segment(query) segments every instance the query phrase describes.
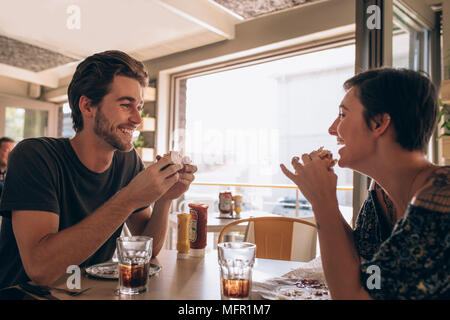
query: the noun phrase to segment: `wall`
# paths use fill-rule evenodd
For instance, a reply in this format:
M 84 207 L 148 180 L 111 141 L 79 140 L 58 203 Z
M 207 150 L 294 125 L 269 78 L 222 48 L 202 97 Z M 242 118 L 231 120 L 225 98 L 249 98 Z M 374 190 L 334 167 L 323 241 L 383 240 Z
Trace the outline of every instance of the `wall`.
M 443 0 L 443 10 L 442 14 L 443 20 L 443 49 L 444 65 L 444 70 L 443 79 L 448 80 L 450 79 L 450 0 Z

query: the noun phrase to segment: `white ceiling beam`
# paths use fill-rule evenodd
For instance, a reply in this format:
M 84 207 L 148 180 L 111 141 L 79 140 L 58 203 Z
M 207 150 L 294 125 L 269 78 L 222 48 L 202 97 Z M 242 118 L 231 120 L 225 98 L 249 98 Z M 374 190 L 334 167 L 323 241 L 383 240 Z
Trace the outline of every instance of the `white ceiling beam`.
M 49 73 L 38 73 L 20 68 L 0 63 L 0 75 L 11 78 L 24 81 L 33 83 L 45 86 L 52 88 L 57 88 L 58 86 L 59 80 L 57 76 Z
M 69 88 L 65 87 L 61 87 L 61 88 L 54 89 L 44 92 L 43 97 L 44 100 L 56 103 L 60 103 L 65 102 L 68 100 L 67 89 Z
M 81 61 L 74 61 L 76 62 L 72 62 L 45 70 L 37 73 L 40 77 L 49 78 L 54 78 L 58 79 L 58 83 L 57 88 L 59 84 L 60 79 L 71 76 L 73 76 L 74 72 L 75 72 L 76 68 Z
M 227 39 L 234 39 L 235 35 L 235 25 L 243 20 L 243 18 L 220 6 L 214 2 L 209 0 L 155 0 L 155 2 L 177 14 Z

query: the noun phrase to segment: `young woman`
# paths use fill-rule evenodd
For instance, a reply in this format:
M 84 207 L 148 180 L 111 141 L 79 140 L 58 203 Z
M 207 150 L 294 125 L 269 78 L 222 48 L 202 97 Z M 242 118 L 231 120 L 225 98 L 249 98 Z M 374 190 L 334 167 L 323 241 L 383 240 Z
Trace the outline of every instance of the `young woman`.
M 281 163 L 281 168 L 285 175 L 293 181 L 312 205 L 318 228 L 321 255 L 325 276 L 333 299 L 448 299 L 450 294 L 449 266 L 450 250 L 450 167 L 439 167 L 428 161 L 425 156 L 428 143 L 436 124 L 438 109 L 438 102 L 436 89 L 428 78 L 418 72 L 385 68 L 367 71 L 347 80 L 344 85 L 347 92 L 339 108 L 339 115 L 329 129 L 329 133 L 337 137 L 337 143 L 343 145 L 339 152 L 338 166 L 352 169 L 373 178 L 370 189 L 358 217 L 355 230 L 351 229 L 340 213 L 336 193 L 337 177 L 330 165 L 330 159 L 322 159 L 316 151 L 292 159 L 293 173 Z

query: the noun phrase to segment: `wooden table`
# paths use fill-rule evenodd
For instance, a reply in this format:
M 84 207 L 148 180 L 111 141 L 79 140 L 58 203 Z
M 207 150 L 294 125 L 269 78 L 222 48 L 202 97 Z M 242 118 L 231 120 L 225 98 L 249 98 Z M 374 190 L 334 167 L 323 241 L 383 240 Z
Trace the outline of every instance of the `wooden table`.
M 81 288 L 93 287 L 93 288 L 80 296 L 72 297 L 63 293 L 51 292 L 56 298 L 67 300 L 120 300 L 124 299 L 129 300 L 220 300 L 220 279 L 217 255 L 217 251 L 213 250 L 207 253 L 204 258 L 191 258 L 183 260 L 177 260 L 177 252 L 174 250 L 162 250 L 157 258 L 153 259 L 152 262 L 161 266 L 162 268 L 159 274 L 149 279 L 146 292 L 142 294 L 130 296 L 120 296 L 116 294 L 118 284 L 118 280 L 99 280 L 82 276 L 81 283 Z M 282 275 L 294 269 L 301 267 L 305 263 L 299 262 L 263 259 L 256 259 L 253 275 L 253 281 L 263 281 L 270 278 Z M 66 280 L 66 276 L 55 283 L 55 287 L 65 288 Z M 251 299 L 259 299 L 259 295 L 255 293 Z

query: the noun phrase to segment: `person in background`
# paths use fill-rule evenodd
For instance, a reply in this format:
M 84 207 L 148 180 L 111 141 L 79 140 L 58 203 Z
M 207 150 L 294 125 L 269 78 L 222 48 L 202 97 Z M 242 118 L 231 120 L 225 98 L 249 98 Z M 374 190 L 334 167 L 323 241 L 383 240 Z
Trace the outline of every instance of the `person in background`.
M 425 156 L 428 144 L 436 125 L 439 110 L 437 92 L 432 82 L 421 73 L 408 70 L 384 68 L 362 72 L 343 83 L 347 92 L 339 107 L 339 115 L 329 129 L 329 133 L 337 137 L 337 141 L 342 147 L 339 152 L 338 166 L 352 169 L 373 178 L 368 195 L 357 218 L 355 231 L 351 229 L 340 212 L 336 193 L 337 179 L 328 159 L 322 159 L 316 151 L 292 159 L 293 173 L 281 163 L 282 172 L 295 183 L 312 205 L 317 224 L 322 263 L 332 299 L 450 299 L 450 167 L 434 165 Z
M 0 288 L 33 280 L 37 284 L 49 286 L 66 273 L 67 267 L 73 265 L 83 267 L 111 260 L 116 247 L 116 239 L 120 236 L 124 222 L 133 235 L 145 235 L 153 238 L 153 256 L 157 256 L 165 241 L 168 225 L 168 215 L 171 202 L 188 190 L 197 169 L 195 165 L 171 164 L 170 156 L 166 156 L 146 168 L 133 147 L 132 141 L 133 133 L 142 121 L 140 114 L 143 107 L 143 89 L 148 83 L 148 76 L 143 64 L 120 51 L 106 51 L 88 57 L 78 65 L 68 88 L 68 94 L 75 134 L 74 138 L 38 138 L 26 139 L 17 144 L 10 156 L 8 174 L 0 205 L 3 220 L 0 238 Z
M 0 194 L 1 194 L 6 176 L 7 167 L 9 154 L 14 147 L 16 142 L 12 139 L 8 137 L 3 137 L 1 138 L 0 139 Z

